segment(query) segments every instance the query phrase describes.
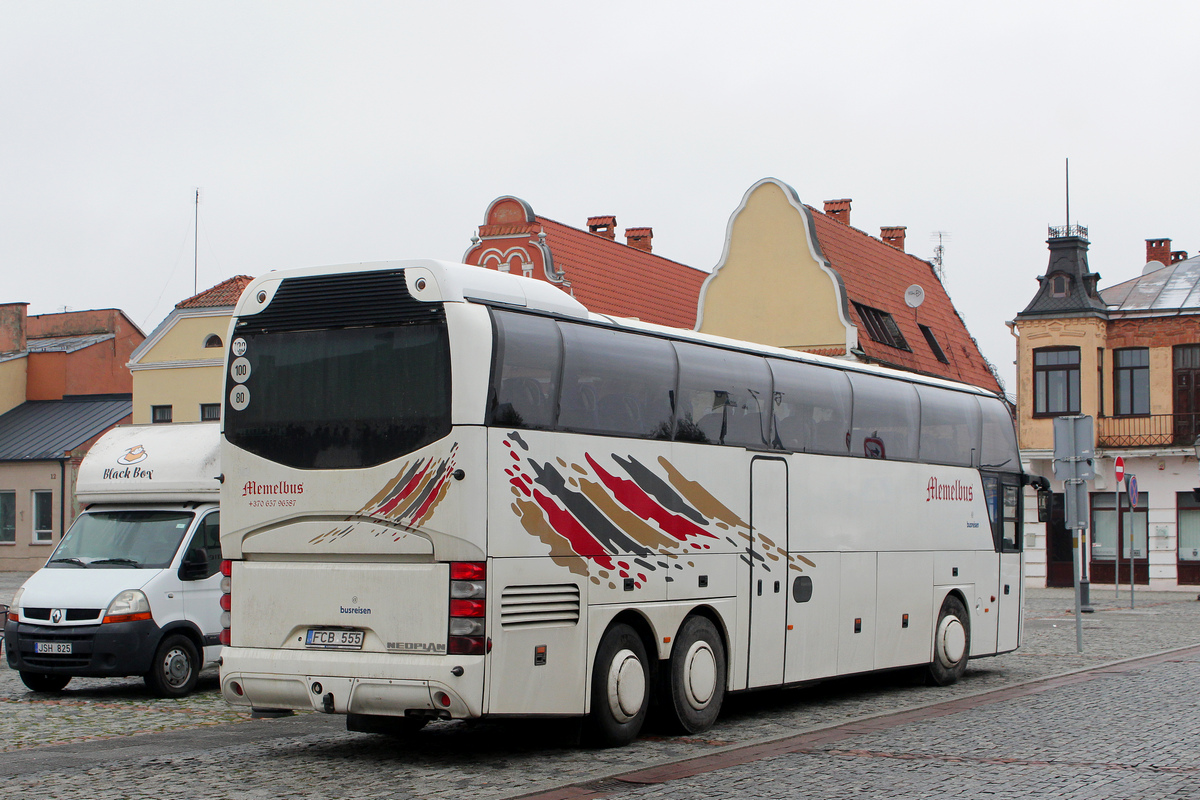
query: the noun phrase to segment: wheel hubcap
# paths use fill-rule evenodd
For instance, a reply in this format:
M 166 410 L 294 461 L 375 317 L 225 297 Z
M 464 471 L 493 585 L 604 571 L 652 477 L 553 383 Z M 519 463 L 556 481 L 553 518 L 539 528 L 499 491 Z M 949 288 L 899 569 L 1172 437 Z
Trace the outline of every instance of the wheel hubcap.
M 961 661 L 965 655 L 966 643 L 966 633 L 961 621 L 955 616 L 947 616 L 940 622 L 938 632 L 938 650 L 937 655 L 942 664 L 947 667 L 952 667 Z
M 644 702 L 646 687 L 645 675 L 639 659 L 632 651 L 625 649 L 617 653 L 610 665 L 607 682 L 607 693 L 610 710 L 614 718 L 621 722 L 627 722 L 637 716 Z
M 173 687 L 179 687 L 185 685 L 190 676 L 191 666 L 186 653 L 179 649 L 173 649 L 167 653 L 164 662 L 164 676 L 167 683 Z
M 694 709 L 704 709 L 709 703 L 716 691 L 716 661 L 714 653 L 707 642 L 694 642 L 688 652 L 685 661 L 684 689 L 688 702 Z

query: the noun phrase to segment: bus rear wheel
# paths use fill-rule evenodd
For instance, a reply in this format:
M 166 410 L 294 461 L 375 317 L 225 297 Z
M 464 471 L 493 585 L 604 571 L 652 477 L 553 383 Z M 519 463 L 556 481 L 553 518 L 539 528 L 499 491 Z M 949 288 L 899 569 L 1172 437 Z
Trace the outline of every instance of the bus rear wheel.
M 970 651 L 970 620 L 966 608 L 957 596 L 951 595 L 943 603 L 934 634 L 933 658 L 928 669 L 929 679 L 936 685 L 944 686 L 956 683 L 965 671 Z
M 586 740 L 590 743 L 602 747 L 622 746 L 631 742 L 638 736 L 645 720 L 649 703 L 649 669 L 645 647 L 636 632 L 629 625 L 617 624 L 606 632 L 597 651 L 591 683 L 591 711 L 585 728 Z
M 726 684 L 726 657 L 722 640 L 712 621 L 702 616 L 693 616 L 684 621 L 674 641 L 665 690 L 668 700 L 668 725 L 683 733 L 698 733 L 711 727 L 717 718 L 723 701 Z

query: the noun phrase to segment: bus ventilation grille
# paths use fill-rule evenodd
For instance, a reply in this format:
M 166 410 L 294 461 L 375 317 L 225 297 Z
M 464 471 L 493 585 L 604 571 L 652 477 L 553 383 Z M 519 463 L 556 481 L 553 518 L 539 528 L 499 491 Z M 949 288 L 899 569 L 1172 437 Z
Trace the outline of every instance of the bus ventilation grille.
M 534 585 L 508 586 L 502 591 L 500 621 L 503 628 L 526 628 L 577 624 L 580 616 L 580 590 L 576 584 L 558 584 L 554 585 Z
M 439 321 L 445 318 L 442 303 L 426 303 L 415 300 L 408 292 L 403 270 L 326 275 L 290 278 L 283 280 L 267 308 L 260 313 L 243 317 L 238 322 L 238 330 L 272 332 L 379 325 L 388 326 Z

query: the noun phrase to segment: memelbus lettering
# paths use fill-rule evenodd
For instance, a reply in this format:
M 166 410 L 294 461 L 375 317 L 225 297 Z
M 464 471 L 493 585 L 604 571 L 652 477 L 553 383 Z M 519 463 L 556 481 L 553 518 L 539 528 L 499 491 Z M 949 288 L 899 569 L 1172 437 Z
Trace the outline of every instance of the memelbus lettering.
M 250 496 L 273 495 L 303 494 L 303 483 L 293 484 L 282 481 L 272 484 L 260 484 L 253 481 L 247 481 L 243 487 L 243 497 Z
M 952 483 L 939 483 L 935 477 L 930 477 L 927 487 L 927 502 L 934 500 L 949 501 L 962 501 L 969 502 L 973 501 L 973 487 L 956 480 Z

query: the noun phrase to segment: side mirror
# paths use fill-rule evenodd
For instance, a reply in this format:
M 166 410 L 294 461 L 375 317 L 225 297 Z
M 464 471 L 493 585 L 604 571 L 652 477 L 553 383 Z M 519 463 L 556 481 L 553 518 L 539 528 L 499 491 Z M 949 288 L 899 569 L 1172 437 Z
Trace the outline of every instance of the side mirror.
M 208 559 L 203 551 L 198 549 L 193 549 L 187 553 L 178 571 L 178 577 L 184 581 L 190 581 L 201 580 L 208 577 L 209 571 Z
M 1047 490 L 1043 490 L 1039 488 L 1037 492 L 1037 520 L 1042 523 L 1049 522 L 1051 518 L 1051 503 L 1052 493 Z

